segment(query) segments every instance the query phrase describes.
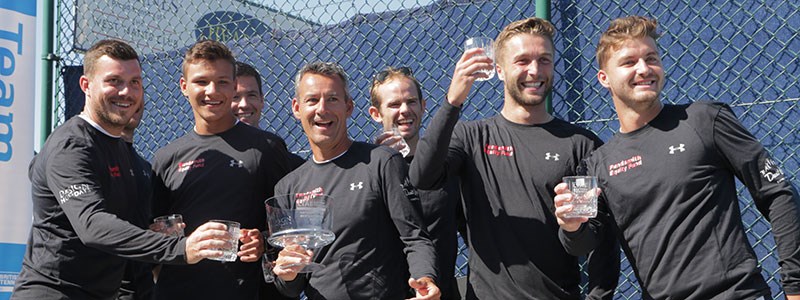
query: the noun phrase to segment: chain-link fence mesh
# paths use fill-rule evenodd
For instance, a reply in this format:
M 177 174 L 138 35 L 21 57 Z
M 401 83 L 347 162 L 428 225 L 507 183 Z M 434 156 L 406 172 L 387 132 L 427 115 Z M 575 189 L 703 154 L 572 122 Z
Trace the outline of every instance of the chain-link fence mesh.
M 262 74 L 267 102 L 261 126 L 283 137 L 292 151 L 308 157 L 308 143 L 288 107 L 293 94 L 293 74 L 305 63 L 318 60 L 340 62 L 351 77 L 350 89 L 357 105 L 349 129 L 354 140 L 366 140 L 378 126 L 368 116 L 370 78 L 385 66 L 410 66 L 422 84 L 424 97 L 428 99 L 425 125 L 443 100 L 463 41 L 469 36 L 480 35 L 494 37 L 508 22 L 536 15 L 534 1 L 426 0 L 344 0 L 340 1 L 252 0 L 186 1 L 60 0 L 57 4 L 56 54 L 61 58 L 59 69 L 62 73 L 55 83 L 54 124 L 61 124 L 72 109 L 67 103 L 77 81 L 73 67 L 81 64 L 81 52 L 100 38 L 115 37 L 130 41 L 143 56 L 147 102 L 145 115 L 135 145 L 148 159 L 158 149 L 192 128 L 193 118 L 190 107 L 178 89 L 182 53 L 196 39 L 209 38 L 225 41 L 235 51 L 237 59 L 254 65 Z M 557 56 L 553 103 L 555 115 L 590 129 L 607 141 L 618 126 L 608 93 L 597 83 L 594 50 L 600 34 L 614 17 L 636 14 L 658 18 L 663 36 L 659 41 L 668 77 L 663 97 L 666 102 L 679 103 L 701 100 L 728 102 L 748 129 L 762 141 L 796 186 L 799 166 L 800 88 L 800 4 L 795 1 L 763 0 L 704 1 L 700 0 L 635 1 L 623 0 L 573 1 L 552 1 L 552 21 L 559 31 L 555 39 Z M 757 212 L 746 190 L 739 189 L 745 228 L 776 298 L 784 297 L 779 284 L 776 248 L 767 221 Z M 476 84 L 462 112 L 462 119 L 475 119 L 495 115 L 502 104 L 502 83 L 496 79 Z M 638 299 L 642 296 L 633 272 L 624 257 L 616 299 Z M 462 246 L 455 274 L 463 277 L 466 271 L 466 249 Z

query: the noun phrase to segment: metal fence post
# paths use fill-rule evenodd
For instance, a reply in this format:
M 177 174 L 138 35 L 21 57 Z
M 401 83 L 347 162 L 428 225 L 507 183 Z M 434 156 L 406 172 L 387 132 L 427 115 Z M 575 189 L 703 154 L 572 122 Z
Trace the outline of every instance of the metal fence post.
M 41 128 L 40 145 L 44 144 L 52 129 L 52 119 L 51 115 L 53 111 L 52 105 L 53 101 L 53 64 L 56 59 L 53 53 L 54 27 L 54 4 L 55 0 L 43 0 L 43 11 L 42 18 L 43 22 L 42 39 L 42 54 L 41 58 L 43 61 L 41 65 L 41 118 L 40 122 Z
M 550 11 L 551 5 L 551 0 L 536 0 L 535 13 L 536 17 L 547 20 L 551 20 L 551 15 Z M 547 95 L 545 102 L 547 112 L 553 114 L 552 97 L 552 92 Z

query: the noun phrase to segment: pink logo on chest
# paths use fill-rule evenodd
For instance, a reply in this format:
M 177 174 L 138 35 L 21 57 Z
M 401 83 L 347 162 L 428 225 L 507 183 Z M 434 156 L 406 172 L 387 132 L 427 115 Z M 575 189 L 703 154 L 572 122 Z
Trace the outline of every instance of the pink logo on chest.
M 634 168 L 641 166 L 643 164 L 642 155 L 637 155 L 630 158 L 617 163 L 612 164 L 608 166 L 609 176 L 615 176 L 622 173 L 626 172 Z

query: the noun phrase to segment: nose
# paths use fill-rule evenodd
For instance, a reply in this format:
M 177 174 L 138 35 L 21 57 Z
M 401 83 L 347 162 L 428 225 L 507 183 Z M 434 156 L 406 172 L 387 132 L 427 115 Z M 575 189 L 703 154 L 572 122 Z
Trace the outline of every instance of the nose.
M 237 106 L 240 108 L 244 108 L 248 107 L 248 102 L 247 102 L 245 97 L 241 97 L 236 100 L 238 101 Z
M 328 100 L 328 99 L 323 97 L 318 101 L 317 106 L 316 113 L 318 114 L 322 114 L 325 112 L 327 112 Z
M 407 102 L 403 102 L 400 106 L 399 111 L 400 114 L 404 114 L 404 115 L 410 112 L 410 107 L 408 103 Z
M 124 82 L 126 83 L 123 83 L 118 86 L 119 90 L 119 95 L 123 96 L 131 94 L 133 91 L 133 84 L 129 82 Z
M 652 70 L 648 64 L 647 64 L 643 58 L 640 58 L 635 66 L 637 74 L 644 75 L 649 75 Z
M 218 90 L 217 84 L 214 82 L 212 81 L 208 83 L 208 84 L 205 88 L 205 94 L 207 95 L 211 94 L 215 94 Z
M 528 64 L 527 71 L 530 76 L 535 77 L 538 75 L 538 64 L 535 59 Z

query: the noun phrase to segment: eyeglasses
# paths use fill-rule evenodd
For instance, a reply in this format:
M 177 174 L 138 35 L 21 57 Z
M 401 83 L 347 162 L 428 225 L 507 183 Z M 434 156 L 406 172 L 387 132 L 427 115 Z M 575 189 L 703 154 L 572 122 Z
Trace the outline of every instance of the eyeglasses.
M 413 76 L 413 72 L 411 68 L 403 66 L 398 68 L 389 67 L 377 73 L 373 77 L 373 85 L 383 83 L 387 78 L 391 74 L 395 73 L 399 73 L 406 76 Z

